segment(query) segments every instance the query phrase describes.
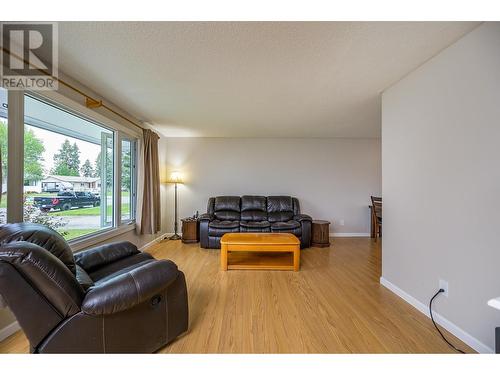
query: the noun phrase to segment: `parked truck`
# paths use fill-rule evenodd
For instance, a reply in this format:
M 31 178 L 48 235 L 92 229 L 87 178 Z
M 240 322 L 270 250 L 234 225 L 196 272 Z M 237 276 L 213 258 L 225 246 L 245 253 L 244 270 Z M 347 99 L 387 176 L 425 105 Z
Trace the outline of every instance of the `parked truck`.
M 68 210 L 72 208 L 95 207 L 100 205 L 100 198 L 96 195 L 92 193 L 88 192 L 59 192 L 57 196 L 49 197 L 34 197 L 34 204 L 39 207 L 42 211 L 57 210 Z

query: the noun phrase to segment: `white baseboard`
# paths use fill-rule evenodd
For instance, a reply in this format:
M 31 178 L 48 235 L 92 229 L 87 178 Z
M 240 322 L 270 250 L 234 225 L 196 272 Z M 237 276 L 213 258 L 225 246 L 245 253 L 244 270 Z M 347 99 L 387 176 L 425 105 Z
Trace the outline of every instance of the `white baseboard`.
M 370 233 L 345 233 L 333 232 L 329 234 L 331 238 L 332 237 L 370 237 Z
M 143 252 L 148 248 L 157 243 L 163 239 L 168 236 L 173 235 L 173 233 L 172 233 L 165 232 L 157 237 L 153 240 L 147 243 L 141 247 L 140 246 L 139 251 Z
M 0 330 L 0 342 L 4 340 L 13 334 L 21 329 L 21 328 L 18 322 L 16 321 L 14 321 L 14 322 L 5 327 Z
M 489 354 L 494 353 L 494 350 L 451 322 L 441 315 L 433 311 L 433 315 L 436 322 L 437 323 L 479 353 L 484 353 Z M 428 306 L 407 293 L 383 277 L 380 278 L 380 283 L 385 287 L 401 298 L 414 307 L 430 319 Z
M 358 233 L 349 233 L 335 232 L 331 232 L 330 234 L 329 232 L 329 237 L 370 237 L 370 233 L 362 233 L 364 232 Z M 164 233 L 161 237 L 170 236 L 174 234 L 175 233 L 172 232 L 168 233 Z M 157 241 L 157 239 L 152 241 L 143 247 L 149 246 Z M 182 233 L 178 233 L 180 237 L 181 235 L 182 237 Z

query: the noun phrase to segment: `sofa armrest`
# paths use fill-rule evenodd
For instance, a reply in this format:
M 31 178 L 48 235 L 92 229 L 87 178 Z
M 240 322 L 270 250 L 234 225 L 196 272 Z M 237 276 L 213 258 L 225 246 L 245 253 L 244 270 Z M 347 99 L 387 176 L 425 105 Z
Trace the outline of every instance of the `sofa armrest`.
M 140 252 L 134 244 L 126 241 L 120 241 L 122 242 L 117 242 L 106 244 L 93 248 L 79 252 L 74 255 L 75 263 L 84 269 L 85 271 L 90 272 L 105 265 L 112 263 L 126 257 L 140 253 Z
M 209 228 L 209 222 L 213 219 L 211 215 L 207 213 L 203 213 L 199 218 L 200 225 L 199 228 L 200 242 L 200 246 L 203 248 L 208 248 L 209 246 L 209 237 L 208 232 Z
M 300 215 L 295 215 L 293 219 L 300 222 L 305 221 L 312 221 L 312 217 L 308 215 L 304 214 L 298 214 Z
M 166 260 L 159 260 L 151 262 L 90 288 L 83 301 L 81 309 L 85 314 L 92 315 L 108 315 L 117 313 L 131 308 L 155 296 L 175 281 L 179 274 L 178 268 L 173 262 Z
M 305 248 L 310 247 L 311 243 L 311 234 L 312 220 L 311 216 L 304 214 L 299 214 L 294 216 L 294 220 L 300 222 L 302 231 L 301 236 L 301 248 Z
M 199 218 L 200 221 L 208 221 L 212 220 L 211 214 L 210 216 L 208 213 L 205 213 L 199 216 Z

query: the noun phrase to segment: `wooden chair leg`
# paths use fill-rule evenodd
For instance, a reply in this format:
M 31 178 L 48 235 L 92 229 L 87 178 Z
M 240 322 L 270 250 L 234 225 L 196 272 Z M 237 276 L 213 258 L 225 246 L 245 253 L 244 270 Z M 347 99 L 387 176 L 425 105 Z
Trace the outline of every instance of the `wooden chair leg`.
M 373 206 L 371 206 L 370 209 L 371 222 L 370 225 L 370 234 L 371 238 L 375 238 L 376 234 L 376 225 L 374 211 Z

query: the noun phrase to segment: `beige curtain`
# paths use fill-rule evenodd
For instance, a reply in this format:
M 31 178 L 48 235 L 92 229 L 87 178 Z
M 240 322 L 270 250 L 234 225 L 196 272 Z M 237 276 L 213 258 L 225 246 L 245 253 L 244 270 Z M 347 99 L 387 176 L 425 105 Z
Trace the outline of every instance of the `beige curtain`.
M 158 149 L 158 145 L 159 135 L 148 129 L 143 129 L 143 139 L 140 143 L 138 164 L 140 167 L 138 170 L 138 194 L 136 226 L 138 234 L 153 234 L 159 232 L 161 228 L 160 188 Z

